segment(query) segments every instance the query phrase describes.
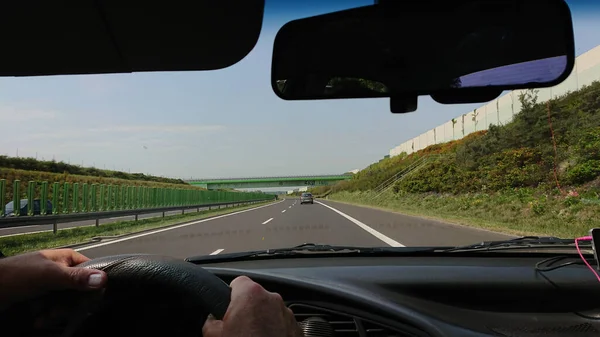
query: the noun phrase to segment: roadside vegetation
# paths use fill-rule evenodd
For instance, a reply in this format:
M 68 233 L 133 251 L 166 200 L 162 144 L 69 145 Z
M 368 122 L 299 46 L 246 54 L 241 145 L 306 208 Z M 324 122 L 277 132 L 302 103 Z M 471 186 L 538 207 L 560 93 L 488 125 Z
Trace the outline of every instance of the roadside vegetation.
M 29 179 L 33 176 L 44 173 L 47 174 L 57 174 L 61 176 L 77 176 L 96 177 L 101 181 L 105 179 L 112 180 L 112 179 L 145 182 L 150 182 L 174 185 L 187 185 L 183 180 L 153 176 L 140 173 L 129 173 L 118 171 L 108 170 L 89 167 L 84 167 L 53 160 L 49 161 L 39 160 L 33 158 L 13 157 L 2 155 L 0 158 L 0 177 L 12 176 L 16 179 L 24 181 L 29 180 L 45 180 L 43 179 Z
M 531 90 L 520 97 L 522 109 L 509 124 L 501 126 L 490 125 L 489 130 L 476 132 L 456 141 L 433 145 L 410 155 L 403 154 L 380 161 L 355 174 L 352 179 L 331 186 L 314 188 L 310 191 L 317 196 L 325 196 L 329 199 L 390 209 L 406 213 L 436 217 L 468 225 L 482 227 L 515 234 L 537 234 L 570 237 L 585 235 L 588 229 L 600 225 L 600 82 L 595 82 L 579 90 L 539 104 L 536 90 Z M 405 169 L 422 157 L 429 157 L 424 167 L 398 181 L 385 192 L 377 197 L 376 189 L 386 180 Z
M 33 181 L 40 182 L 47 181 L 50 185 L 50 194 L 52 194 L 52 183 L 59 182 L 62 184 L 66 182 L 92 185 L 93 184 L 100 184 L 120 186 L 138 186 L 162 188 L 191 189 L 197 190 L 202 188 L 187 184 L 174 184 L 161 182 L 157 182 L 145 180 L 133 180 L 114 178 L 106 178 L 94 176 L 89 176 L 77 175 L 66 173 L 55 173 L 40 171 L 29 171 L 17 169 L 13 169 L 0 167 L 0 179 L 6 180 L 5 200 L 11 200 L 13 192 L 12 186 L 15 180 L 21 181 L 21 192 L 25 194 L 25 187 L 28 181 Z M 39 189 L 36 193 L 36 198 L 39 197 Z
M 10 236 L 0 237 L 0 250 L 4 255 L 8 256 L 36 250 L 61 247 L 71 245 L 91 243 L 100 238 L 104 241 L 112 239 L 110 237 L 129 234 L 152 229 L 163 228 L 191 221 L 203 219 L 255 207 L 273 202 L 274 201 L 269 201 L 250 205 L 208 210 L 198 212 L 160 217 L 141 219 L 137 221 L 133 220 L 115 222 L 98 226 L 91 226 L 62 229 L 55 234 L 51 231 L 28 234 L 22 234 Z M 199 233 L 196 235 L 215 235 L 211 232 Z

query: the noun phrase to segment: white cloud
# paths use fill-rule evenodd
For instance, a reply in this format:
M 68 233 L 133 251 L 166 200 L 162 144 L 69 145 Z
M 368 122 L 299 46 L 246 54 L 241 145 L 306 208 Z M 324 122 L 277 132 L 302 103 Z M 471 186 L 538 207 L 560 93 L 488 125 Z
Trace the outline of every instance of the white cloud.
M 180 134 L 184 133 L 199 134 L 209 132 L 213 132 L 225 130 L 225 127 L 220 125 L 139 125 L 125 126 L 121 125 L 119 126 L 109 126 L 94 128 L 88 128 L 65 130 L 65 129 L 55 132 L 44 132 L 27 135 L 29 139 L 60 140 L 89 140 L 95 136 L 103 136 L 109 133 L 127 133 L 129 139 L 137 139 L 141 137 L 147 138 L 153 134 L 164 133 L 176 133 Z
M 79 142 L 80 141 L 71 143 L 70 142 L 54 144 L 52 148 L 61 149 L 77 149 L 98 148 L 105 150 L 110 149 L 115 149 L 122 145 L 120 142 L 110 141 L 89 141 Z
M 62 130 L 60 131 L 47 133 L 43 132 L 31 134 L 30 133 L 27 137 L 28 140 L 63 140 L 84 137 L 90 134 L 84 130 Z
M 221 125 L 133 125 L 131 126 L 112 126 L 97 128 L 88 129 L 89 132 L 175 132 L 179 133 L 184 132 L 194 132 L 221 131 L 225 129 L 225 127 Z
M 39 109 L 26 109 L 9 106 L 4 106 L 0 108 L 0 119 L 4 123 L 36 121 L 37 120 L 45 120 L 54 119 L 58 116 L 56 112 Z
M 113 94 L 121 92 L 127 88 L 126 81 L 131 78 L 131 74 L 98 74 L 94 75 L 84 75 L 70 78 L 77 81 L 78 87 L 80 90 L 84 91 L 85 95 L 91 96 L 99 98 L 109 96 Z

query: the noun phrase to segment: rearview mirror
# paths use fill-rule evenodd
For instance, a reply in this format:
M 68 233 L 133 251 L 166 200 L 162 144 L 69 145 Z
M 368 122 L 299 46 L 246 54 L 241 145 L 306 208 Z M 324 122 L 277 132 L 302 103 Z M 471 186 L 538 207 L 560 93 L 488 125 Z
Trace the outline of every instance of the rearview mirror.
M 484 102 L 496 98 L 505 90 L 550 87 L 564 81 L 573 69 L 575 57 L 573 31 L 570 10 L 563 0 L 530 1 L 508 0 L 463 0 L 445 1 L 425 0 L 380 1 L 376 4 L 292 21 L 284 25 L 277 34 L 274 44 L 271 79 L 273 91 L 282 99 L 297 100 L 391 97 L 393 112 L 407 112 L 416 110 L 417 96 L 430 95 L 438 102 L 447 104 Z

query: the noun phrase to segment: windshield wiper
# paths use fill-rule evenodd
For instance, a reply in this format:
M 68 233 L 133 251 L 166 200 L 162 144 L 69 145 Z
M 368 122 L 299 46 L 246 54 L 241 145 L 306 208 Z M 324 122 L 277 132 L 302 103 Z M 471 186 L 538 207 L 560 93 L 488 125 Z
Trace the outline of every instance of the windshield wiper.
M 308 243 L 286 248 L 279 248 L 223 254 L 215 255 L 207 255 L 190 257 L 185 260 L 194 263 L 204 263 L 222 261 L 249 260 L 254 258 L 271 257 L 307 256 L 313 254 L 347 254 L 353 256 L 361 256 L 375 254 L 380 254 L 384 256 L 403 256 L 422 253 L 431 254 L 440 254 L 456 252 L 470 252 L 500 250 L 519 248 L 534 248 L 538 249 L 559 248 L 575 248 L 574 239 L 564 239 L 556 237 L 546 236 L 525 236 L 507 240 L 490 241 L 486 241 L 474 244 L 452 247 L 453 246 L 421 247 L 373 247 L 341 246 L 324 244 Z M 589 247 L 591 242 L 581 242 L 580 247 Z
M 303 243 L 303 244 L 291 247 L 242 252 L 216 255 L 206 255 L 186 258 L 186 261 L 194 263 L 201 262 L 206 262 L 218 260 L 225 260 L 248 259 L 259 257 L 274 256 L 291 256 L 315 254 L 359 254 L 384 253 L 408 254 L 422 252 L 433 252 L 440 248 L 449 248 L 447 247 L 372 247 L 344 246 L 310 243 Z
M 344 251 L 349 252 L 366 252 L 381 251 L 386 248 L 376 247 L 367 247 L 345 246 L 340 246 L 324 244 L 308 243 L 304 243 L 299 245 L 291 247 L 286 248 L 282 248 L 268 249 L 262 252 L 266 254 L 295 253 L 321 252 L 340 252 Z
M 444 252 L 466 251 L 481 250 L 492 250 L 510 248 L 521 248 L 525 247 L 540 248 L 554 248 L 575 247 L 575 239 L 566 239 L 550 236 L 524 236 L 512 239 L 493 241 L 486 241 L 470 245 L 460 246 L 442 250 Z M 579 246 L 589 246 L 590 242 L 581 242 Z

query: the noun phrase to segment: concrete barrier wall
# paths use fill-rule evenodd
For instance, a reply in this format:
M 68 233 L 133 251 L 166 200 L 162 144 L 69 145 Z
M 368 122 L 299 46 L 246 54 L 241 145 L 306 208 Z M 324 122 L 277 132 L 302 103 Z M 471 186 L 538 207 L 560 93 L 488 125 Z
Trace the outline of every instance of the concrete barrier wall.
M 520 111 L 521 107 L 519 96 L 525 90 L 517 90 L 508 93 L 474 110 L 459 116 L 416 137 L 408 140 L 389 151 L 390 157 L 396 156 L 404 152 L 408 154 L 421 150 L 431 145 L 443 143 L 462 138 L 475 131 L 487 130 L 490 124 L 497 125 L 503 125 L 511 121 L 514 115 Z M 564 82 L 554 87 L 539 89 L 538 96 L 538 102 L 544 102 L 550 99 L 578 90 L 583 86 L 591 84 L 593 81 L 600 80 L 600 45 L 581 55 L 577 59 L 572 73 Z

